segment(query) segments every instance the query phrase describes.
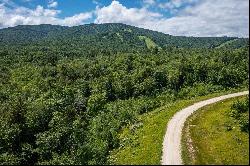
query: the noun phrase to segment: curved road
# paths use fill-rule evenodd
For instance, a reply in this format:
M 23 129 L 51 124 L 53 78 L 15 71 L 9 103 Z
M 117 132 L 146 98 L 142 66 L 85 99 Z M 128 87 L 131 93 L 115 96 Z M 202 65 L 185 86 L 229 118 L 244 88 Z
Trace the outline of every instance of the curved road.
M 245 91 L 243 92 L 235 93 L 218 97 L 213 98 L 208 100 L 201 101 L 183 109 L 175 114 L 169 122 L 167 126 L 167 131 L 164 138 L 163 147 L 163 154 L 162 159 L 161 161 L 162 165 L 182 165 L 181 152 L 181 138 L 182 134 L 181 134 L 184 123 L 188 117 L 189 116 L 195 111 L 207 105 L 223 100 L 230 98 L 241 96 L 249 94 L 249 91 Z

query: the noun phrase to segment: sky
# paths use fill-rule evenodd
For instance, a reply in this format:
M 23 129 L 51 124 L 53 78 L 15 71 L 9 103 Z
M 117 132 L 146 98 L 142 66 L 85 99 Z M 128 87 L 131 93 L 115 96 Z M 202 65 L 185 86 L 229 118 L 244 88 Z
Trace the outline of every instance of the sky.
M 100 24 L 105 23 L 122 23 L 177 36 L 224 36 L 245 37 L 249 36 L 249 0 L 0 0 L 0 28 L 5 28 L 20 25 L 31 25 L 48 24 L 68 26 L 74 26 L 92 23 Z

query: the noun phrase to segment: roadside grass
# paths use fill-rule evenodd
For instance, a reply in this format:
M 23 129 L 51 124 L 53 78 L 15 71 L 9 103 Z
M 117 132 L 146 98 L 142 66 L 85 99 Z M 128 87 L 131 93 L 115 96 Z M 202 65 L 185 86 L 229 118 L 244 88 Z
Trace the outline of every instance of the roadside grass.
M 122 165 L 126 164 L 133 165 L 153 165 L 157 164 L 157 165 L 161 163 L 162 149 L 162 145 L 168 122 L 175 113 L 183 108 L 193 104 L 193 103 L 204 100 L 214 97 L 226 94 L 235 92 L 241 90 L 233 90 L 226 92 L 214 93 L 209 95 L 198 97 L 193 98 L 185 100 L 179 100 L 170 103 L 166 103 L 166 105 L 155 110 L 144 114 L 139 117 L 139 122 L 131 126 L 125 127 L 120 133 L 119 137 L 120 143 L 120 147 L 110 152 L 110 155 L 108 161 L 109 164 Z
M 205 107 L 199 110 L 189 117 L 185 124 L 183 131 L 182 142 L 182 156 L 184 163 L 189 165 L 194 164 L 208 165 L 213 164 L 224 165 L 240 165 L 244 164 L 249 165 L 249 134 L 247 133 L 241 132 L 239 127 L 234 122 L 227 114 L 230 108 L 234 101 L 241 100 L 245 100 L 246 96 L 242 96 L 244 97 L 239 97 L 222 101 Z

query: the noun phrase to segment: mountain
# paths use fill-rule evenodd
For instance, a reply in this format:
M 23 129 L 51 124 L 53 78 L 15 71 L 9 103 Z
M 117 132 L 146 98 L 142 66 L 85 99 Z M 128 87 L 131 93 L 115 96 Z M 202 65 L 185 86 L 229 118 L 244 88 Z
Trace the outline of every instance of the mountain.
M 42 25 L 21 25 L 0 30 L 0 46 L 5 46 L 28 45 L 62 47 L 68 50 L 75 50 L 80 48 L 85 50 L 89 50 L 93 47 L 103 49 L 121 51 L 142 50 L 146 48 L 150 49 L 156 47 L 160 48 L 167 47 L 196 48 L 204 48 L 229 47 L 234 47 L 238 48 L 248 44 L 249 39 L 232 37 L 194 37 L 174 36 L 154 31 L 118 23 L 108 23 L 106 24 L 89 24 L 71 27 L 44 24 Z

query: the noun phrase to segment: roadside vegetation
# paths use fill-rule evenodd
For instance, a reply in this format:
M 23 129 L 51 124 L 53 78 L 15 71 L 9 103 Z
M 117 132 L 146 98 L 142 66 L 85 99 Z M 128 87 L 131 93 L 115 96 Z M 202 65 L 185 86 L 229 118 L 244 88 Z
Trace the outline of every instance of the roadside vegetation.
M 249 123 L 249 104 L 248 97 L 238 97 L 236 98 L 230 99 L 213 104 L 205 107 L 199 110 L 192 115 L 187 121 L 183 130 L 182 143 L 183 150 L 182 154 L 183 158 L 185 164 L 196 164 L 207 165 L 214 164 L 225 165 L 223 164 L 229 165 L 233 164 L 234 165 L 249 165 L 249 129 L 248 131 Z
M 176 101 L 169 101 L 163 106 L 154 110 L 154 111 L 139 116 L 137 124 L 129 125 L 123 128 L 119 134 L 119 139 L 121 143 L 120 147 L 112 151 L 109 157 L 109 164 L 121 165 L 125 164 L 136 165 L 157 165 L 161 164 L 162 150 L 162 145 L 164 136 L 166 132 L 167 123 L 172 117 L 176 112 L 196 102 L 208 99 L 214 97 L 230 93 L 237 92 L 244 89 L 233 89 L 226 92 L 213 93 L 208 95 L 194 97 L 186 96 L 185 99 L 180 99 Z

